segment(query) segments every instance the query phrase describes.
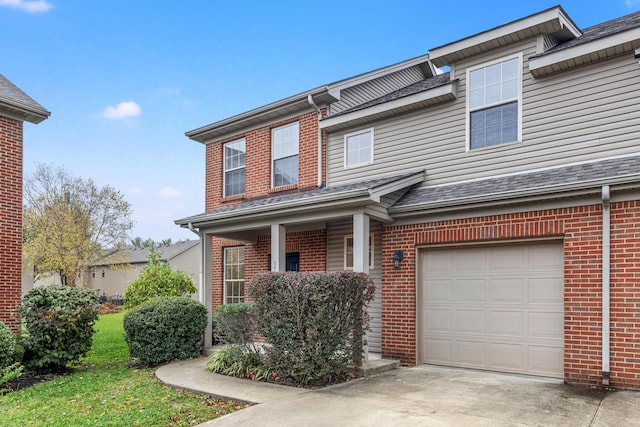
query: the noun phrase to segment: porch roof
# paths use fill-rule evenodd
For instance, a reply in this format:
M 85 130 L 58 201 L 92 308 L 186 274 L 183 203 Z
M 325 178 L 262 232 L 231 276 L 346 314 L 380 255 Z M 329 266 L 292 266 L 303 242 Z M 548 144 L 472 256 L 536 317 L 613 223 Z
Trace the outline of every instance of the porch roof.
M 388 210 L 395 217 L 404 213 L 429 211 L 465 209 L 484 204 L 496 205 L 503 204 L 511 204 L 524 201 L 544 200 L 600 193 L 602 185 L 611 185 L 613 190 L 640 188 L 640 155 L 624 156 L 595 161 L 571 164 L 550 168 L 444 185 L 416 188 L 409 191 Z
M 275 220 L 280 220 L 293 223 L 300 223 L 340 217 L 346 215 L 348 211 L 357 208 L 365 208 L 370 205 L 380 204 L 382 197 L 399 190 L 408 190 L 411 186 L 421 183 L 425 177 L 425 171 L 417 171 L 394 176 L 385 177 L 337 186 L 320 188 L 301 192 L 257 199 L 247 200 L 235 205 L 176 220 L 175 223 L 185 228 L 193 228 L 204 229 L 208 232 L 261 228 Z M 386 207 L 381 206 L 384 212 Z

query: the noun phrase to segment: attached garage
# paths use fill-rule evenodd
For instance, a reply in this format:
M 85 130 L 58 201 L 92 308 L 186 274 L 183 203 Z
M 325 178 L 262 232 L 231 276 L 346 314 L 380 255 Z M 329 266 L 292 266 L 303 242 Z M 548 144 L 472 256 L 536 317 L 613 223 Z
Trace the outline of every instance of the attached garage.
M 418 287 L 419 347 L 420 361 L 424 363 L 563 378 L 563 331 L 564 327 L 563 282 L 563 245 L 561 241 L 543 241 L 487 245 L 421 249 L 418 255 L 419 274 Z

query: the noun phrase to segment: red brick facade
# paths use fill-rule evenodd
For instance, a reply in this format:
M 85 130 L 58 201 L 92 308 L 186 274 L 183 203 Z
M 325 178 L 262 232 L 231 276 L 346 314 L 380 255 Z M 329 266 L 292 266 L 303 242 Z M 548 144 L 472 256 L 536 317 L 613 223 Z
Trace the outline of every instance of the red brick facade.
M 22 220 L 22 193 L 23 125 L 22 121 L 0 116 L 0 263 L 0 320 L 18 333 L 20 322 L 16 312 L 21 300 Z
M 390 227 L 383 228 L 383 317 L 382 346 L 384 356 L 400 359 L 404 365 L 415 365 L 417 361 L 416 296 L 416 248 L 434 244 L 470 242 L 493 242 L 506 239 L 528 239 L 556 237 L 564 240 L 564 267 L 565 341 L 564 364 L 565 379 L 568 383 L 595 386 L 601 384 L 602 295 L 602 209 L 599 205 L 548 210 Z M 640 288 L 637 283 L 640 269 L 640 201 L 611 204 L 611 385 L 620 388 L 640 388 Z M 403 248 L 406 256 L 401 269 L 395 270 L 391 267 L 392 251 Z

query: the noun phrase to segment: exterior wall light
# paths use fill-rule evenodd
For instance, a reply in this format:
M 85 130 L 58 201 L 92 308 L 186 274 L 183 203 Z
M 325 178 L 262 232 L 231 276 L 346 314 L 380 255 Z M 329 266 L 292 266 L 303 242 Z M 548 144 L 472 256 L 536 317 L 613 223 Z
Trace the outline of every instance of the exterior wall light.
M 393 263 L 394 269 L 399 269 L 400 267 L 401 262 L 404 258 L 404 252 L 400 250 L 398 250 L 394 252 L 393 259 Z

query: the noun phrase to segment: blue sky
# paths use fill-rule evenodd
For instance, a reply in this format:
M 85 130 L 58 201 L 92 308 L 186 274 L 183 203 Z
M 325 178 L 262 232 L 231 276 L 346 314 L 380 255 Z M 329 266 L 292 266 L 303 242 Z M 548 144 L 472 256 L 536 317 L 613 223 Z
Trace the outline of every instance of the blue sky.
M 189 239 L 197 236 L 172 224 L 174 220 L 204 211 L 204 146 L 185 137 L 184 132 L 309 89 L 427 53 L 433 48 L 555 6 L 559 0 L 541 1 L 392 1 L 265 1 L 23 0 L 0 0 L 0 26 L 2 53 L 0 72 L 53 113 L 49 119 L 38 125 L 25 124 L 24 172 L 29 175 L 40 162 L 63 167 L 68 172 L 120 190 L 133 205 L 136 224 L 131 237 Z M 581 29 L 586 27 L 640 10 L 640 0 L 567 0 L 560 4 Z

